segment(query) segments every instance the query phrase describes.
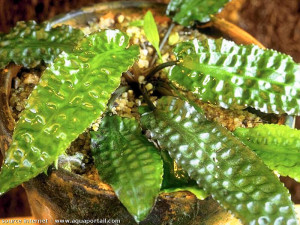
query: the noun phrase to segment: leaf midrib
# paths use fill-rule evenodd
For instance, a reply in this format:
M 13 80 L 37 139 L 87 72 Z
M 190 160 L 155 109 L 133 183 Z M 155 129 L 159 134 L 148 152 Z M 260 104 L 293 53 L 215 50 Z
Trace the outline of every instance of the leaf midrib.
M 258 78 L 255 76 L 250 76 L 246 75 L 247 71 L 248 73 L 252 73 L 247 70 L 243 74 L 239 74 L 235 72 L 230 72 L 225 68 L 234 68 L 236 67 L 232 67 L 218 66 L 209 64 L 201 63 L 197 69 L 187 67 L 186 65 L 185 67 L 186 63 L 181 63 L 181 66 L 190 70 L 198 73 L 202 73 L 206 75 L 209 75 L 216 78 L 220 80 L 222 80 L 226 79 L 226 76 L 231 78 L 235 76 L 242 78 L 243 80 L 247 79 L 258 82 L 259 81 L 263 81 L 268 82 L 272 84 L 275 84 L 283 88 L 291 85 L 276 81 L 277 80 L 263 79 Z M 184 61 L 188 63 L 186 64 L 190 64 L 190 62 L 195 65 L 195 61 L 190 60 L 186 60 Z M 230 83 L 236 87 L 241 87 L 232 82 Z M 244 67 L 245 70 L 248 67 Z M 276 72 L 275 72 L 273 73 L 280 74 Z M 245 84 L 243 82 L 243 84 L 241 86 Z M 199 55 L 196 56 L 199 57 Z
M 182 129 L 183 126 L 174 122 L 174 121 L 169 119 L 168 116 L 165 115 L 165 112 L 161 111 L 160 113 L 155 113 L 154 115 L 159 118 L 160 117 L 162 118 L 158 119 L 162 121 L 167 121 L 173 129 L 175 129 L 184 139 L 186 143 L 190 143 L 192 139 L 193 140 L 197 140 L 199 138 L 195 135 L 199 132 L 197 132 L 194 130 L 193 129 L 187 130 Z M 196 147 L 197 145 L 199 150 L 200 148 L 205 154 L 207 159 L 209 159 L 212 164 L 214 164 L 216 169 L 217 169 L 220 176 L 225 177 L 229 180 L 232 180 L 222 172 L 218 166 L 210 157 L 206 150 L 201 148 L 197 141 L 196 143 Z M 240 190 L 240 188 L 230 181 L 230 183 L 234 186 L 239 190 Z M 215 175 L 210 172 L 208 172 L 212 175 Z M 248 194 L 243 191 L 244 193 L 248 195 Z M 188 138 L 185 137 L 189 136 L 188 137 Z M 200 163 L 203 164 L 203 162 Z
M 59 114 L 64 107 L 69 104 L 69 100 L 73 99 L 75 97 L 76 93 L 76 88 L 74 88 L 72 92 L 67 99 L 66 101 L 65 99 L 65 104 L 60 106 L 56 114 L 52 114 L 52 115 L 46 122 L 43 126 L 45 129 L 45 127 L 49 127 L 49 124 L 52 124 L 54 119 L 55 119 L 57 114 Z M 121 46 L 115 45 L 119 47 L 118 51 L 112 50 L 114 49 L 101 53 L 92 59 L 93 62 L 97 61 L 97 58 L 102 57 L 106 55 L 111 52 L 116 53 L 119 51 L 123 52 L 122 51 Z M 85 78 L 78 84 L 83 84 L 85 81 L 89 79 L 89 76 L 87 75 L 83 77 Z M 43 132 L 40 132 L 35 138 L 35 139 L 39 139 L 44 135 Z M 81 72 L 85 70 L 84 68 L 80 68 L 78 73 L 83 73 Z M 55 157 L 58 157 L 61 153 L 62 152 L 57 152 Z M 70 57 L 70 53 L 66 53 L 68 58 Z M 91 70 L 95 67 L 91 67 L 87 70 Z M 66 144 L 62 149 L 64 148 L 64 149 L 68 147 Z M 58 92 L 60 92 L 62 87 L 63 86 L 61 86 Z M 76 54 L 75 52 L 71 54 Z M 95 63 L 91 64 L 94 65 L 95 65 Z M 82 52 L 84 51 L 81 51 L 78 53 Z M 59 58 L 56 60 L 60 59 L 62 58 Z M 102 60 L 101 60 L 102 62 L 104 61 Z M 101 109 L 98 110 L 101 111 Z M 85 51 L 87 51 L 86 49 Z M 92 63 L 91 61 L 90 63 Z M 49 67 L 48 69 L 50 69 Z M 54 157 L 53 155 L 52 157 Z M 52 71 L 51 72 L 52 74 Z

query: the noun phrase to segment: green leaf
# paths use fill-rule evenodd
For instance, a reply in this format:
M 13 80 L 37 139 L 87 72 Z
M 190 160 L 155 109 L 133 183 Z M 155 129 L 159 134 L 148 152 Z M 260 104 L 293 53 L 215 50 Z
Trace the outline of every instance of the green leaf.
M 161 152 L 161 156 L 163 160 L 164 170 L 162 189 L 175 188 L 179 188 L 183 186 L 193 186 L 197 185 L 195 181 L 190 178 L 185 170 L 178 166 L 176 162 L 172 159 L 167 151 L 163 150 Z
M 50 23 L 47 22 L 39 24 L 33 21 L 25 22 L 23 21 L 18 23 L 7 35 L 0 36 L 0 69 L 5 67 L 8 63 L 12 62 L 28 67 L 32 67 L 37 66 L 40 62 L 42 60 L 47 63 L 51 63 L 62 51 L 71 52 L 79 40 L 84 36 L 83 32 L 70 26 L 64 25 L 58 27 L 52 28 Z
M 210 21 L 210 15 L 215 14 L 221 11 L 225 4 L 229 2 L 231 0 L 171 0 L 171 1 L 168 6 L 167 11 L 167 15 L 172 16 L 173 21 L 174 21 L 184 26 L 189 26 L 193 25 L 194 21 L 198 21 L 202 23 L 206 23 L 206 22 Z
M 142 115 L 141 122 L 144 127 L 150 130 L 153 139 L 156 140 L 161 147 L 169 151 L 171 157 L 174 158 L 178 165 L 188 172 L 189 176 L 197 181 L 199 185 L 225 208 L 229 210 L 246 224 L 297 224 L 297 220 L 291 200 L 288 191 L 278 179 L 257 156 L 256 154 L 247 147 L 243 145 L 241 141 L 225 128 L 213 122 L 206 119 L 204 115 L 196 111 L 195 108 L 186 102 L 172 97 L 164 97 L 157 102 L 157 109 L 153 112 Z
M 151 12 L 152 11 L 147 11 L 147 12 L 144 17 L 144 30 L 146 37 L 148 40 L 153 46 L 155 48 L 160 59 L 162 60 L 161 52 L 160 51 L 159 46 L 160 40 L 158 31 L 157 26 L 155 22 L 154 18 Z
M 142 134 L 138 123 L 135 119 L 122 118 L 118 116 L 106 116 L 102 121 L 99 131 L 92 133 L 92 151 L 96 166 L 102 179 L 113 187 L 119 199 L 127 209 L 134 217 L 137 222 L 145 219 L 151 210 L 156 198 L 160 191 L 162 181 L 163 169 L 162 161 L 159 153 L 154 144 L 148 141 Z
M 254 128 L 237 128 L 234 132 L 235 135 L 242 140 L 243 143 L 248 146 L 255 151 L 258 155 L 270 169 L 275 170 L 280 174 L 284 176 L 289 176 L 293 178 L 299 182 L 300 180 L 300 130 L 291 129 L 290 127 L 282 125 L 270 124 L 266 124 L 264 125 L 260 125 Z
M 201 189 L 197 186 L 184 186 L 182 187 L 176 188 L 172 188 L 164 189 L 160 192 L 163 193 L 171 193 L 181 191 L 188 191 L 195 195 L 199 200 L 203 200 L 208 197 L 208 194 L 202 189 Z
M 208 101 L 214 104 L 219 104 L 225 108 L 245 107 L 250 106 L 268 113 L 272 112 L 277 113 L 300 114 L 300 65 L 295 63 L 290 56 L 271 50 L 264 50 L 252 45 L 245 46 L 236 44 L 233 42 L 221 39 L 215 40 L 207 39 L 203 41 L 184 42 L 176 46 L 175 53 L 181 62 L 170 71 L 169 77 L 188 90 L 191 91 L 204 101 Z
M 72 54 L 63 53 L 58 56 L 53 64 L 45 70 L 40 82 L 29 97 L 27 105 L 25 109 L 21 114 L 13 135 L 13 141 L 7 153 L 5 161 L 0 174 L 0 193 L 2 194 L 9 189 L 29 180 L 45 170 L 52 163 L 65 151 L 72 141 L 97 119 L 105 109 L 108 100 L 111 94 L 119 85 L 122 72 L 126 71 L 133 63 L 136 59 L 139 51 L 137 46 L 127 47 L 129 41 L 127 36 L 119 31 L 115 30 L 108 30 L 99 33 L 95 33 L 83 39 L 74 50 Z

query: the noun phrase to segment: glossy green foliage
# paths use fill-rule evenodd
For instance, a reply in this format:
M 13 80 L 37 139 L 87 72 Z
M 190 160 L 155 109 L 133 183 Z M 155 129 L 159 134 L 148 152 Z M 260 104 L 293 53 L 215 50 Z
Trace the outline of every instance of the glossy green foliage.
M 92 132 L 92 151 L 96 166 L 103 181 L 111 185 L 119 199 L 136 220 L 138 222 L 146 218 L 152 208 L 156 198 L 160 191 L 163 173 L 163 164 L 158 149 L 142 135 L 140 127 L 138 123 L 135 119 L 122 118 L 118 116 L 106 116 L 102 121 L 98 132 Z
M 170 156 L 175 159 L 179 166 L 186 170 L 191 178 L 195 179 L 199 185 L 225 208 L 229 210 L 246 224 L 297 224 L 297 220 L 288 191 L 278 179 L 256 155 L 256 154 L 247 147 L 243 145 L 241 141 L 225 128 L 213 122 L 207 120 L 204 115 L 196 111 L 195 108 L 186 102 L 172 97 L 164 97 L 158 101 L 157 108 L 154 112 L 142 114 L 141 122 L 144 127 L 150 130 L 153 139 L 157 140 L 160 146 L 170 152 Z
M 181 191 L 188 191 L 195 195 L 199 200 L 203 200 L 208 197 L 208 194 L 202 189 L 201 189 L 197 186 L 183 186 L 181 187 L 175 188 L 171 188 L 165 189 L 160 192 L 165 193 L 169 193 Z
M 159 46 L 160 40 L 158 29 L 151 11 L 148 11 L 145 16 L 144 19 L 144 31 L 146 36 L 148 40 L 153 46 L 156 50 L 157 53 L 160 59 L 162 59 L 162 58 Z
M 167 150 L 160 150 L 160 154 L 163 161 L 163 165 L 164 169 L 162 187 L 160 188 L 165 190 L 168 189 L 173 190 L 177 188 L 188 187 L 196 187 L 197 185 L 195 181 L 188 176 L 187 172 L 177 165 L 177 164 L 174 159 L 171 158 Z M 140 106 L 138 109 L 139 114 L 143 114 L 147 112 L 149 112 L 152 110 L 147 106 Z M 197 188 L 201 191 L 202 189 Z
M 173 68 L 170 73 L 169 77 L 185 88 L 193 92 L 204 101 L 209 101 L 215 104 L 219 104 L 223 107 L 251 106 L 264 112 L 284 113 L 293 114 L 300 114 L 300 65 L 295 63 L 290 56 L 285 55 L 272 50 L 264 50 L 252 45 L 245 46 L 236 44 L 233 42 L 221 39 L 215 40 L 207 39 L 201 42 L 196 40 L 189 42 L 185 42 L 178 45 L 174 51 L 181 63 Z
M 122 72 L 127 70 L 134 62 L 139 52 L 137 46 L 127 47 L 129 41 L 127 36 L 116 30 L 108 30 L 99 33 L 95 33 L 83 39 L 74 50 L 72 54 L 63 53 L 58 56 L 53 64 L 47 68 L 43 75 L 39 84 L 34 90 L 28 100 L 27 106 L 21 114 L 13 135 L 13 141 L 7 153 L 5 161 L 0 174 L 0 194 L 4 193 L 9 189 L 22 183 L 34 177 L 45 170 L 51 164 L 65 151 L 72 141 L 88 127 L 92 122 L 98 118 L 105 109 L 108 100 L 111 94 L 119 85 Z
M 163 160 L 164 170 L 162 189 L 175 188 L 185 186 L 195 186 L 196 182 L 189 177 L 186 171 L 179 167 L 176 162 L 172 159 L 167 151 L 163 150 L 161 152 L 161 156 Z
M 268 166 L 273 170 L 275 170 L 280 174 L 284 176 L 289 176 L 295 179 L 299 182 L 300 180 L 300 130 L 291 129 L 290 127 L 282 125 L 270 124 L 264 124 L 266 125 L 261 125 L 254 128 L 237 128 L 234 132 L 235 135 L 242 140 L 244 144 L 245 144 L 255 151 Z
M 47 63 L 53 62 L 53 61 L 62 51 L 71 52 L 79 40 L 84 36 L 83 32 L 70 26 L 63 25 L 58 27 L 52 28 L 50 23 L 47 22 L 39 24 L 33 21 L 27 22 L 18 22 L 16 26 L 7 34 L 0 37 L 0 69 L 5 67 L 10 62 L 14 62 L 17 64 L 27 67 L 33 67 L 39 64 L 41 60 Z
M 171 1 L 168 6 L 167 10 L 167 14 L 173 17 L 172 20 L 184 26 L 190 26 L 194 24 L 194 21 L 198 21 L 202 23 L 204 23 L 210 21 L 210 16 L 211 14 L 215 14 L 221 11 L 225 4 L 229 2 L 231 0 L 171 0 Z

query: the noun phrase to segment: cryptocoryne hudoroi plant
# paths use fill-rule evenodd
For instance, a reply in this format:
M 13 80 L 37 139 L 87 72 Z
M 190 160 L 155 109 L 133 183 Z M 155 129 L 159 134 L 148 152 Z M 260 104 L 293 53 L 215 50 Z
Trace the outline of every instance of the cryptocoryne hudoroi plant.
M 137 46 L 129 46 L 129 39 L 127 35 L 117 30 L 100 31 L 86 36 L 79 30 L 66 26 L 52 28 L 47 22 L 39 25 L 34 22 L 20 22 L 9 34 L 0 36 L 0 66 L 2 70 L 10 61 L 27 67 L 35 66 L 42 61 L 48 64 L 39 83 L 30 96 L 25 109 L 21 114 L 14 131 L 12 143 L 6 154 L 0 175 L 0 194 L 4 193 L 8 190 L 46 171 L 49 166 L 54 163 L 76 137 L 89 127 L 99 116 L 103 115 L 99 130 L 91 133 L 92 139 L 92 153 L 101 179 L 112 186 L 120 200 L 137 222 L 146 218 L 160 192 L 172 189 L 189 190 L 201 199 L 210 195 L 245 224 L 298 224 L 293 204 L 287 190 L 271 170 L 275 170 L 280 174 L 300 180 L 300 132 L 283 125 L 263 125 L 253 128 L 239 128 L 232 132 L 213 121 L 208 120 L 200 106 L 193 99 L 197 98 L 226 108 L 251 107 L 266 113 L 300 115 L 300 67 L 290 56 L 268 49 L 261 49 L 254 45 L 238 45 L 231 41 L 220 39 L 195 40 L 179 43 L 173 50 L 178 61 L 165 63 L 153 69 L 153 72 L 170 64 L 168 82 L 175 96 L 163 96 L 154 106 L 144 92 L 149 107 L 140 108 L 140 120 L 112 115 L 106 106 L 112 94 L 119 85 L 122 72 L 126 72 L 138 58 L 139 50 Z M 172 17 L 173 21 L 185 26 L 191 26 L 195 20 L 204 24 L 210 20 L 210 15 L 218 12 L 228 1 L 198 0 L 172 0 L 167 9 L 167 14 Z M 147 37 L 159 53 L 159 38 L 152 14 L 148 12 L 143 22 Z M 142 133 L 143 129 L 148 130 L 155 145 Z M 193 92 L 194 98 L 188 98 L 184 91 Z M 174 162 L 179 169 L 174 169 Z M 18 48 L 13 47 L 18 43 Z

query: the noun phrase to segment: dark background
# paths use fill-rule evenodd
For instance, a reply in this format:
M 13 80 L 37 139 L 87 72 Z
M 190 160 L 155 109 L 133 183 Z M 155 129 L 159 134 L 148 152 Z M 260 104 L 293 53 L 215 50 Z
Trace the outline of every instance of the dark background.
M 296 61 L 300 62 L 300 0 L 232 0 L 231 6 L 230 6 L 224 15 L 228 19 L 236 23 L 254 36 L 263 43 L 266 47 L 273 48 L 293 56 Z M 61 13 L 67 12 L 73 9 L 77 9 L 84 6 L 103 1 L 99 0 L 0 0 L 0 31 L 7 32 L 18 20 L 25 20 L 34 19 L 40 22 Z M 162 2 L 168 2 L 168 0 L 159 0 Z
M 238 25 L 250 33 L 266 46 L 291 55 L 295 61 L 300 62 L 300 0 L 233 0 L 222 13 L 222 17 Z M 59 14 L 98 2 L 104 2 L 100 0 L 0 0 L 0 32 L 7 32 L 17 21 L 34 19 L 40 22 Z M 0 198 L 0 218 L 16 216 L 27 216 L 31 214 L 26 200 L 26 196 L 22 188 L 18 187 Z M 282 178 L 285 182 L 286 186 L 289 187 L 292 194 L 293 202 L 300 203 L 300 186 L 292 180 L 287 178 Z M 168 2 L 168 0 L 159 0 L 161 1 Z

